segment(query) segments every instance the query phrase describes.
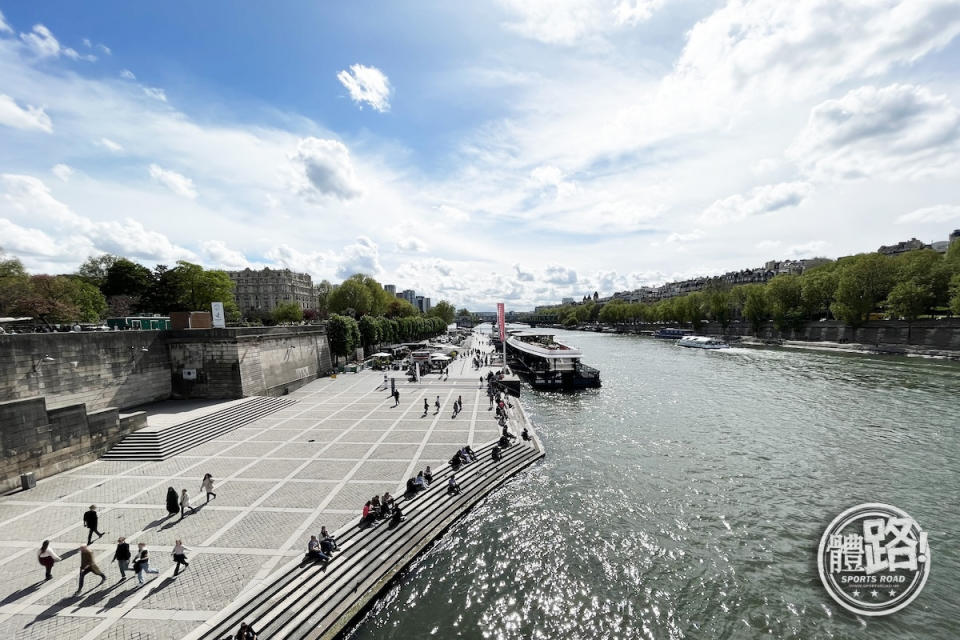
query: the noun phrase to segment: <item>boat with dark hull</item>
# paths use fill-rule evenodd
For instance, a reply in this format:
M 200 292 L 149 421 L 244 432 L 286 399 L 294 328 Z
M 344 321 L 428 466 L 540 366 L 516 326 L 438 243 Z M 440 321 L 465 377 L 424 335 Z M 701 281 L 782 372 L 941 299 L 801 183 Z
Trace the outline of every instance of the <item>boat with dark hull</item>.
M 506 342 L 507 352 L 511 368 L 535 389 L 554 390 L 571 390 L 601 387 L 599 371 L 580 362 L 582 354 L 579 349 L 562 343 L 556 340 L 553 334 L 540 332 L 520 331 L 509 335 Z

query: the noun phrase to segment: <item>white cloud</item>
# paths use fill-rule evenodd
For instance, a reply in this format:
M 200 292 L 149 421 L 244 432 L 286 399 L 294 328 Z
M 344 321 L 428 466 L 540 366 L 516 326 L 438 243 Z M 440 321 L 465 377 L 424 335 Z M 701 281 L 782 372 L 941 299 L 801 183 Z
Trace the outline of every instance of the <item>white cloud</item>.
M 561 199 L 568 197 L 576 193 L 577 188 L 575 183 L 564 179 L 563 173 L 558 167 L 547 165 L 535 168 L 530 175 L 535 185 L 541 188 L 546 187 L 552 187 L 555 191 L 556 198 Z
M 576 271 L 570 268 L 554 265 L 550 265 L 545 269 L 543 279 L 545 281 L 552 284 L 563 285 L 571 285 L 577 283 L 578 279 Z
M 19 106 L 14 99 L 5 94 L 0 94 L 0 124 L 15 128 L 28 130 L 35 129 L 48 133 L 52 133 L 53 129 L 51 120 L 43 108 L 26 104 L 25 108 Z
M 732 0 L 691 29 L 673 79 L 700 88 L 703 94 L 722 100 L 758 93 L 776 99 L 821 92 L 843 81 L 881 75 L 897 65 L 913 63 L 930 52 L 942 48 L 960 33 L 960 4 L 952 0 L 879 0 L 872 2 L 853 0 L 806 0 L 802 2 L 785 2 L 781 0 Z
M 65 204 L 55 198 L 49 188 L 39 179 L 28 175 L 2 174 L 0 178 L 4 196 L 0 202 L 0 216 L 7 220 L 7 230 L 24 252 L 68 260 L 77 260 L 97 251 L 118 254 L 135 258 L 162 261 L 173 261 L 179 259 L 197 259 L 193 253 L 171 242 L 164 234 L 147 229 L 138 221 L 127 218 L 102 222 L 89 219 L 76 213 Z M 14 222 L 18 218 L 32 226 L 26 227 Z
M 939 223 L 950 222 L 956 220 L 960 220 L 960 205 L 935 205 L 914 210 L 898 217 L 895 222 L 899 224 L 926 223 Z
M 112 152 L 118 153 L 124 150 L 123 146 L 116 142 L 110 139 L 104 137 L 99 140 L 99 144 L 107 149 Z
M 74 174 L 74 170 L 69 166 L 62 163 L 58 163 L 52 167 L 51 172 L 59 179 L 64 182 L 68 182 L 71 176 Z
M 755 245 L 757 249 L 763 250 L 774 249 L 779 248 L 782 244 L 782 242 L 778 240 L 764 240 L 759 242 Z
M 167 97 L 164 90 L 160 88 L 152 87 L 143 87 L 144 94 L 151 98 L 164 102 L 167 102 Z
M 673 232 L 666 237 L 664 241 L 667 244 L 685 244 L 703 238 L 705 234 L 701 229 L 694 229 L 688 232 Z
M 819 177 L 838 179 L 856 179 L 882 175 L 891 178 L 912 178 L 937 172 L 956 164 L 960 150 L 960 112 L 945 95 L 937 95 L 922 87 L 896 84 L 880 88 L 866 86 L 851 91 L 841 98 L 828 100 L 814 107 L 807 124 L 787 153 L 809 174 Z
M 647 20 L 665 4 L 666 0 L 501 0 L 500 4 L 517 19 L 504 23 L 507 28 L 525 37 L 549 44 L 572 45 L 591 36 L 597 36 L 624 26 L 631 26 Z
M 343 70 L 337 73 L 337 78 L 348 91 L 352 100 L 359 105 L 366 103 L 377 111 L 382 112 L 388 111 L 390 106 L 389 101 L 391 90 L 391 86 L 387 77 L 376 67 L 355 64 L 350 66 L 349 71 Z
M 69 47 L 62 47 L 59 42 L 49 29 L 44 24 L 36 24 L 30 33 L 21 33 L 20 38 L 25 44 L 38 58 L 53 58 L 61 55 L 74 60 L 97 61 L 97 56 L 90 54 L 84 55 Z
M 379 261 L 379 253 L 377 245 L 371 240 L 364 236 L 359 236 L 353 244 L 345 246 L 337 259 L 339 263 L 335 274 L 341 278 L 346 278 L 356 273 L 361 273 L 375 277 L 383 271 Z
M 55 57 L 59 55 L 61 51 L 60 44 L 47 27 L 41 24 L 36 24 L 31 33 L 21 33 L 20 38 L 34 54 L 40 57 Z
M 4 218 L 0 218 L 0 236 L 3 240 L 3 250 L 13 254 L 23 254 L 34 256 L 54 257 L 62 254 L 65 248 L 44 232 L 37 229 L 22 227 Z
M 251 264 L 241 252 L 230 248 L 222 240 L 209 240 L 201 242 L 201 247 L 205 256 L 213 267 L 235 270 L 243 269 L 252 266 Z
M 427 244 L 418 238 L 412 236 L 408 236 L 401 239 L 396 242 L 396 248 L 400 251 L 411 253 L 422 253 L 427 251 Z
M 0 33 L 13 33 L 13 29 L 6 21 L 2 11 L 0 11 Z
M 83 38 L 82 41 L 85 47 L 90 48 L 92 47 L 92 42 L 87 38 Z
M 192 180 L 181 174 L 172 170 L 166 169 L 152 163 L 149 167 L 149 174 L 155 181 L 165 186 L 178 195 L 191 199 L 195 199 L 198 195 Z
M 736 194 L 714 202 L 699 217 L 701 223 L 711 225 L 720 225 L 774 212 L 782 209 L 799 205 L 812 191 L 812 186 L 806 182 L 789 182 L 762 186 L 752 189 L 748 195 Z
M 816 240 L 805 243 L 794 245 L 788 248 L 784 253 L 784 257 L 791 258 L 810 258 L 824 255 L 825 251 L 829 245 L 828 241 Z
M 119 73 L 120 77 L 129 80 L 136 80 L 136 77 L 134 73 L 128 69 L 124 69 Z
M 112 55 L 112 50 L 107 46 L 101 43 L 97 43 L 97 49 L 101 51 L 103 53 L 107 55 Z
M 535 280 L 535 276 L 532 272 L 524 271 L 518 263 L 513 266 L 517 280 L 523 282 L 531 282 Z
M 300 140 L 293 158 L 299 165 L 305 179 L 301 181 L 300 192 L 309 195 L 331 196 L 343 200 L 351 200 L 363 194 L 346 146 L 337 140 L 309 137 Z

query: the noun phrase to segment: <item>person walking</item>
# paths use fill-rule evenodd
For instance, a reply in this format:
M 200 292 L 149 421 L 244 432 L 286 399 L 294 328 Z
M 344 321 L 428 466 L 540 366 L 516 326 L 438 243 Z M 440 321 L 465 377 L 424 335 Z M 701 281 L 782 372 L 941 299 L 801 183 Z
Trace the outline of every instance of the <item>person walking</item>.
M 203 479 L 201 484 L 201 488 L 206 494 L 206 502 L 209 503 L 211 495 L 212 495 L 214 499 L 218 496 L 214 491 L 214 481 L 212 475 L 206 472 Z
M 395 404 L 392 406 L 397 407 L 399 404 L 399 399 L 400 395 L 399 390 L 395 389 L 393 393 L 393 398 L 394 396 Z
M 424 407 L 423 416 L 426 416 L 429 410 L 429 405 L 428 401 L 425 397 L 424 400 Z
M 55 563 L 61 561 L 62 559 L 52 548 L 48 540 L 44 540 L 38 553 L 38 561 L 45 569 L 45 580 L 49 580 L 52 579 L 52 569 Z
M 150 568 L 149 563 L 149 556 L 146 544 L 141 542 L 142 543 L 138 543 L 138 551 L 137 556 L 134 562 L 134 572 L 135 570 L 140 585 L 144 584 L 143 574 L 147 573 L 158 574 L 160 570 Z
M 180 510 L 180 520 L 184 519 L 186 510 L 189 509 L 192 515 L 195 511 L 195 508 L 191 506 L 190 502 L 190 498 L 187 489 L 183 489 L 181 493 L 179 502 Z
M 180 511 L 179 498 L 175 489 L 172 486 L 168 488 L 166 498 L 166 509 L 168 513 L 168 517 L 175 515 Z
M 186 555 L 187 548 L 182 544 L 182 540 L 177 539 L 172 550 L 172 555 L 176 565 L 174 573 L 174 576 L 177 576 L 180 570 L 182 564 L 184 568 L 189 567 Z
M 84 513 L 83 520 L 84 526 L 89 529 L 88 536 L 88 540 L 87 544 L 90 545 L 95 532 L 99 539 L 105 533 L 98 530 L 98 516 L 95 505 L 91 505 L 88 511 Z
M 80 546 L 80 568 L 78 588 L 76 592 L 78 594 L 82 591 L 84 580 L 87 573 L 92 573 L 101 577 L 101 584 L 106 581 L 106 577 L 96 564 L 92 551 L 86 545 Z
M 121 577 L 120 580 L 125 580 L 127 571 L 129 567 L 129 562 L 131 558 L 131 554 L 129 544 L 125 542 L 125 537 L 122 536 L 117 539 L 117 546 L 111 562 L 117 562 Z
M 438 414 L 440 410 L 441 403 L 440 402 L 440 396 L 438 395 L 436 396 L 435 405 L 435 410 L 436 408 L 435 414 Z

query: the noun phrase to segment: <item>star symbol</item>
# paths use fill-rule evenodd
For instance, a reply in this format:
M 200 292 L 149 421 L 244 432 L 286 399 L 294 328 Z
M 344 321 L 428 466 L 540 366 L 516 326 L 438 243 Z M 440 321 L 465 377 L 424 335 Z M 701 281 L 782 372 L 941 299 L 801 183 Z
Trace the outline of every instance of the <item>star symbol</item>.
M 859 597 L 861 593 L 859 590 L 856 590 L 852 592 L 852 595 L 855 597 Z
M 876 598 L 880 597 L 879 596 L 879 592 L 876 590 L 874 590 L 870 592 L 871 597 Z
M 891 597 L 896 595 L 897 592 L 895 590 L 891 590 L 888 592 Z

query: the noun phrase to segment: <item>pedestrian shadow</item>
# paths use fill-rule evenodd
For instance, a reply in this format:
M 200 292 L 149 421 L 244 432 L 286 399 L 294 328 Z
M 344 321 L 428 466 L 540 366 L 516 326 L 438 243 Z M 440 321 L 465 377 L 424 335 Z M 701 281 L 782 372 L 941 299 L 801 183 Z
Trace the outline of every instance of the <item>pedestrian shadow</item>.
M 99 603 L 107 597 L 112 592 L 123 584 L 123 581 L 117 581 L 103 589 L 95 588 L 85 594 L 80 594 L 84 601 L 77 606 L 93 606 Z
M 34 619 L 25 626 L 25 628 L 37 623 L 45 621 L 57 616 L 58 613 L 69 607 L 75 606 L 81 599 L 83 595 L 78 595 L 74 594 L 66 597 L 51 605 L 46 609 L 38 614 Z
M 147 524 L 144 528 L 144 530 L 150 529 L 157 526 L 173 517 L 178 514 L 174 513 L 157 519 Z
M 26 596 L 36 591 L 46 580 L 41 580 L 33 584 L 13 592 L 9 594 L 2 599 L 0 599 L 0 605 L 3 605 L 15 602 L 21 598 Z
M 134 577 L 129 578 L 134 586 L 131 588 L 121 592 L 116 593 L 103 603 L 97 613 L 102 613 L 123 603 L 126 598 L 134 593 L 140 588 L 134 575 Z M 128 583 L 124 582 L 121 582 L 116 585 L 118 587 Z
M 161 591 L 166 588 L 172 584 L 176 581 L 172 576 L 169 576 L 160 580 L 160 584 L 150 589 L 146 597 L 151 596 Z

